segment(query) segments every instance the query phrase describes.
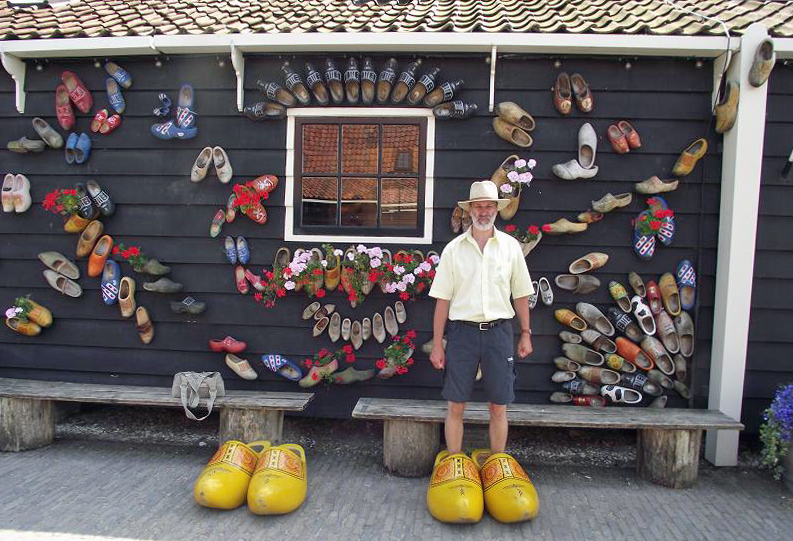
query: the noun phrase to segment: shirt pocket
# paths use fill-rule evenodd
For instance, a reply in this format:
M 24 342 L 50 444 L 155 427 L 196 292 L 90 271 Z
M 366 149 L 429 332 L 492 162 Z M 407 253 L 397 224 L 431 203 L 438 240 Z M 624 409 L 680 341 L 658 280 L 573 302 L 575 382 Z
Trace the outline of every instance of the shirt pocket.
M 493 282 L 501 286 L 509 286 L 510 282 L 511 272 L 510 273 L 511 267 L 507 261 L 499 260 L 493 262 L 490 271 Z

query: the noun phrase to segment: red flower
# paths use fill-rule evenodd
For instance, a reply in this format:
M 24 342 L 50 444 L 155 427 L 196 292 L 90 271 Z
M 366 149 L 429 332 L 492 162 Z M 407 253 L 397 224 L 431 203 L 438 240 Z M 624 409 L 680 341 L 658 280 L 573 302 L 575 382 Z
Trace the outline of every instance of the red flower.
M 518 227 L 513 224 L 510 224 L 505 226 L 505 230 L 507 233 L 511 233 L 516 231 Z
M 312 361 L 310 359 L 306 359 L 303 364 L 307 367 L 311 367 L 312 365 Z
M 418 292 L 422 292 L 426 287 L 426 285 L 423 281 L 416 286 L 416 288 Z M 404 300 L 408 300 L 406 299 L 401 299 Z M 401 292 L 404 293 L 406 292 Z
M 65 195 L 76 195 L 76 191 L 75 189 L 71 189 L 69 190 L 62 190 L 62 194 Z
M 347 363 L 351 363 L 355 362 L 356 356 L 351 354 L 346 356 L 346 361 Z
M 406 363 L 408 366 L 412 366 L 414 364 L 414 360 L 413 358 L 409 358 L 406 362 Z
M 396 368 L 396 373 L 400 375 L 406 374 L 408 371 L 409 370 L 405 367 L 403 366 L 399 366 L 397 367 Z
M 542 231 L 548 233 L 552 231 L 552 227 L 551 224 L 547 223 L 542 225 Z
M 379 369 L 384 369 L 386 366 L 386 361 L 383 359 L 378 359 L 380 360 L 376 361 L 376 367 Z
M 646 221 L 648 220 L 648 216 L 646 214 L 642 214 L 640 218 L 640 221 Z
M 117 246 L 119 245 L 115 245 L 112 250 L 112 253 L 115 255 L 119 254 L 120 250 L 121 249 Z
M 402 341 L 404 342 L 402 343 L 409 344 L 410 342 L 410 338 L 406 335 L 405 335 Z
M 533 235 L 538 235 L 540 231 L 540 229 L 535 225 L 533 225 L 528 228 L 528 232 Z
M 258 292 L 254 294 L 253 297 L 256 302 L 260 302 L 262 300 L 263 296 L 261 292 Z
M 135 256 L 136 256 L 140 255 L 140 251 L 138 247 L 133 247 L 135 246 L 131 247 L 130 246 L 129 251 L 130 255 Z
M 271 281 L 273 277 L 273 273 L 269 271 L 264 271 L 265 276 L 269 282 L 270 279 Z
M 649 198 L 646 200 L 646 204 L 649 206 L 653 206 L 657 204 L 657 200 L 654 198 Z
M 319 377 L 318 373 L 314 373 L 313 375 L 312 373 L 312 379 L 314 380 L 318 380 L 319 378 Z
M 59 204 L 55 207 L 56 211 L 61 212 L 63 210 L 63 206 Z
M 279 298 L 283 297 L 286 295 L 286 291 L 285 288 L 280 287 L 276 289 L 276 296 Z
M 434 278 L 436 274 L 436 272 L 435 270 L 431 270 L 427 273 L 430 278 Z
M 379 278 L 379 273 L 376 271 L 372 271 L 369 273 L 368 280 L 370 282 L 377 282 Z
M 354 291 L 349 294 L 348 299 L 351 302 L 355 302 L 359 299 L 358 298 L 357 294 Z
M 344 353 L 349 355 L 350 354 L 353 352 L 353 348 L 350 344 L 343 346 L 342 351 L 343 349 Z
M 319 357 L 323 357 L 327 355 L 329 352 L 326 348 L 322 348 L 318 353 Z
M 399 297 L 401 300 L 405 301 L 409 300 L 410 296 L 407 292 L 400 292 Z M 418 284 L 421 285 L 423 284 Z
M 326 293 L 327 292 L 323 289 L 319 289 L 316 293 L 316 297 L 321 298 L 325 297 Z
M 659 230 L 661 225 L 661 222 L 656 220 L 652 220 L 651 222 L 650 220 L 650 227 L 655 231 Z
M 289 277 L 292 275 L 292 271 L 291 268 L 287 267 L 286 266 L 283 270 L 283 276 L 285 277 Z
M 417 334 L 415 331 L 416 330 L 410 329 L 406 334 L 407 337 L 411 339 L 412 339 L 416 338 Z
M 123 250 L 121 253 L 121 255 L 124 259 L 128 259 L 130 257 L 130 253 L 128 249 L 127 250 Z
M 323 274 L 323 270 L 320 268 L 315 268 L 313 271 L 313 275 L 318 276 Z

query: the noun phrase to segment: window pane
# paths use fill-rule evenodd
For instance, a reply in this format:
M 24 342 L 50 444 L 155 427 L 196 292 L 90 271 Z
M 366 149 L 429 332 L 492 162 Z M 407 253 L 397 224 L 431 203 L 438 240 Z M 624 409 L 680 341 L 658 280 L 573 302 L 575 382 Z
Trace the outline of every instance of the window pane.
M 337 177 L 302 177 L 302 225 L 337 225 L 336 220 L 338 193 L 337 195 Z
M 418 227 L 418 179 L 398 178 L 396 179 L 382 179 L 382 213 L 381 222 L 383 227 Z
M 378 183 L 376 178 L 342 178 L 342 187 L 341 225 L 356 226 L 377 227 L 377 199 Z
M 379 136 L 379 127 L 375 125 L 354 124 L 342 126 L 342 169 L 344 173 L 378 174 Z
M 412 174 L 418 174 L 419 146 L 419 127 L 415 125 L 383 125 L 383 173 Z
M 303 126 L 303 135 L 302 146 L 303 160 L 302 169 L 304 174 L 319 173 L 338 173 L 338 124 L 308 124 Z

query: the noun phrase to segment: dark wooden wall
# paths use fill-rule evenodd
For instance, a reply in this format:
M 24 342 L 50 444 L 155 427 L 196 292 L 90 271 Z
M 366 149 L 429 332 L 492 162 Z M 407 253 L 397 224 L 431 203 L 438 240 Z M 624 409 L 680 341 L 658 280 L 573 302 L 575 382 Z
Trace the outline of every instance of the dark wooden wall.
M 793 94 L 793 73 L 791 66 L 778 62 L 769 80 L 760 200 L 752 292 L 752 304 L 744 392 L 744 407 L 742 420 L 750 431 L 756 431 L 762 420 L 762 412 L 769 404 L 778 385 L 793 382 L 793 365 L 788 352 L 793 342 L 789 327 L 793 321 L 793 291 L 790 286 L 793 275 L 790 264 L 793 260 L 793 240 L 788 231 L 793 213 L 793 171 L 787 176 L 780 175 L 793 148 L 793 112 L 790 105 Z
M 236 292 L 232 267 L 224 260 L 223 236 L 244 234 L 251 244 L 253 269 L 268 267 L 277 248 L 283 244 L 284 188 L 280 185 L 268 202 L 269 224 L 260 227 L 243 217 L 225 227 L 219 239 L 209 239 L 208 230 L 213 213 L 224 205 L 231 189 L 211 175 L 196 185 L 188 179 L 193 160 L 205 145 L 221 145 L 228 151 L 237 183 L 268 172 L 284 178 L 286 122 L 254 123 L 236 113 L 235 81 L 229 60 L 220 68 L 215 57 L 172 57 L 156 69 L 153 59 L 118 59 L 135 77 L 122 127 L 110 136 L 93 135 L 94 152 L 86 166 L 67 166 L 60 151 L 23 155 L 2 151 L 2 172 L 22 172 L 31 179 L 34 208 L 24 215 L 3 214 L 0 218 L 0 298 L 5 305 L 26 292 L 53 310 L 57 323 L 34 339 L 5 330 L 0 331 L 0 376 L 169 386 L 173 372 L 184 370 L 221 370 L 230 388 L 293 390 L 297 386 L 266 371 L 257 360 L 261 353 L 278 352 L 299 360 L 330 344 L 328 338 L 311 339 L 310 325 L 299 317 L 308 300 L 301 293 L 281 300 L 269 310 Z M 441 80 L 464 78 L 468 84 L 460 97 L 480 105 L 475 119 L 436 123 L 434 248 L 440 250 L 453 236 L 447 223 L 456 201 L 466 198 L 470 181 L 489 177 L 503 159 L 513 153 L 538 160 L 534 184 L 524 195 L 520 211 L 512 222 L 524 226 L 574 217 L 607 192 L 620 193 L 653 174 L 666 178 L 679 152 L 709 128 L 711 65 L 697 69 L 693 60 L 635 59 L 630 70 L 614 59 L 563 59 L 562 70 L 582 73 L 591 84 L 596 102 L 595 112 L 561 117 L 552 106 L 550 89 L 557 75 L 551 58 L 499 57 L 496 101 L 515 100 L 536 117 L 535 145 L 525 152 L 495 137 L 487 110 L 489 66 L 483 56 L 426 58 L 425 66 L 442 66 Z M 542 403 L 558 385 L 551 383 L 552 359 L 561 352 L 553 310 L 583 300 L 607 307 L 611 300 L 605 286 L 613 278 L 626 284 L 629 269 L 656 280 L 684 257 L 693 260 L 700 277 L 694 393 L 696 407 L 706 404 L 719 198 L 720 152 L 711 136 L 711 152 L 668 200 L 677 214 L 678 232 L 672 248 L 661 247 L 652 261 L 643 263 L 632 253 L 630 220 L 645 207 L 643 196 L 581 235 L 546 237 L 528 260 L 533 279 L 565 272 L 571 261 L 592 250 L 606 251 L 612 258 L 597 274 L 604 287 L 585 298 L 556 291 L 557 304 L 532 311 L 535 353 L 518 367 L 517 397 L 520 402 Z M 172 266 L 172 279 L 184 283 L 186 293 L 210 304 L 206 314 L 192 318 L 171 313 L 167 303 L 183 296 L 138 292 L 137 300 L 151 312 L 157 336 L 149 347 L 140 343 L 133 322 L 121 318 L 117 307 L 102 304 L 98 279 L 80 278 L 85 294 L 79 299 L 64 298 L 45 284 L 36 254 L 46 249 L 73 255 L 77 236 L 63 233 L 60 217 L 45 212 L 38 204 L 50 190 L 94 178 L 107 190 L 118 204 L 117 214 L 105 221 L 108 234 Z M 53 90 L 63 69 L 75 70 L 94 92 L 96 106 L 105 106 L 104 71 L 85 60 L 48 62 L 40 72 L 28 66 L 26 114 L 15 113 L 12 79 L 0 76 L 0 124 L 7 139 L 34 135 L 29 119 L 40 114 L 54 125 Z M 440 375 L 419 352 L 415 366 L 407 376 L 344 387 L 317 386 L 311 414 L 345 417 L 359 396 L 439 398 Z M 167 91 L 173 100 L 183 81 L 196 87 L 199 135 L 189 141 L 160 141 L 149 134 L 158 92 Z M 564 181 L 552 177 L 551 165 L 576 157 L 578 128 L 585 121 L 593 122 L 600 140 L 597 162 L 601 171 L 594 180 Z M 208 352 L 207 340 L 229 334 L 250 343 L 246 354 L 261 375 L 259 381 L 243 382 L 225 367 L 222 354 Z M 642 137 L 643 148 L 624 157 L 614 154 L 604 134 L 608 125 L 620 119 L 630 119 Z M 281 56 L 246 57 L 246 103 L 261 99 L 254 83 L 258 77 L 279 80 Z M 419 345 L 430 338 L 432 302 L 424 300 L 408 305 L 409 328 L 417 328 Z M 328 297 L 347 317 L 362 318 L 394 301 L 376 292 L 354 311 L 338 293 Z M 383 350 L 371 339 L 361 350 L 357 368 L 369 368 Z M 78 118 L 78 130 L 88 132 L 89 116 Z M 768 370 L 776 368 L 767 356 L 761 356 Z M 669 405 L 686 405 L 675 394 Z M 307 58 L 291 59 L 299 67 Z M 379 69 L 386 57 L 375 57 Z

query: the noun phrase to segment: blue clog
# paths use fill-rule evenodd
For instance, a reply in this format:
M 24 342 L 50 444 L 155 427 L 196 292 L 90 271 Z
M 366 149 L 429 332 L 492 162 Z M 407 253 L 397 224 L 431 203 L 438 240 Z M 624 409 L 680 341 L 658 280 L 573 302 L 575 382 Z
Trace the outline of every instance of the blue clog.
M 290 360 L 278 354 L 266 354 L 261 356 L 261 360 L 265 367 L 277 374 L 287 379 L 294 381 L 299 381 L 302 377 L 302 371 L 299 366 Z
M 236 246 L 234 240 L 231 236 L 227 236 L 224 243 L 225 249 L 225 253 L 228 261 L 233 265 L 237 263 L 238 256 Z
M 66 142 L 65 149 L 65 159 L 68 164 L 75 164 L 75 149 L 79 139 L 79 135 L 75 133 L 71 133 L 68 137 Z
M 84 164 L 89 158 L 92 145 L 90 137 L 85 133 L 81 133 L 77 141 L 74 151 L 74 161 L 78 164 Z
M 185 84 L 180 87 L 177 103 L 178 106 L 176 112 L 176 123 L 179 128 L 185 129 L 194 127 L 197 119 L 197 113 L 193 110 L 194 98 L 194 91 L 192 86 L 188 84 Z
M 690 310 L 694 307 L 696 296 L 696 274 L 692 264 L 689 260 L 685 259 L 678 264 L 676 271 L 677 285 L 681 303 L 682 310 Z
M 633 248 L 636 254 L 643 260 L 650 260 L 654 254 L 656 243 L 656 235 L 644 235 L 640 229 L 640 222 L 645 215 L 650 220 L 650 212 L 646 210 L 639 214 L 635 221 L 633 240 Z
M 662 218 L 661 221 L 661 226 L 656 235 L 658 239 L 663 245 L 668 246 L 671 244 L 676 230 L 674 216 Z M 656 195 L 652 196 L 653 204 L 649 206 L 653 213 L 657 210 L 669 210 L 669 206 L 663 197 Z
M 106 259 L 101 282 L 101 289 L 103 301 L 106 305 L 111 305 L 116 303 L 118 299 L 120 281 L 121 279 L 121 272 L 118 263 L 111 259 Z
M 110 105 L 117 113 L 122 114 L 125 110 L 125 101 L 118 84 L 115 79 L 108 77 L 105 82 L 107 95 Z
M 248 244 L 245 238 L 239 235 L 236 242 L 236 248 L 238 256 L 240 263 L 245 264 L 249 263 L 250 257 L 250 252 Z
M 132 76 L 125 70 L 112 61 L 108 61 L 104 67 L 107 73 L 125 89 L 129 89 L 132 84 Z
M 189 139 L 194 138 L 197 134 L 197 128 L 181 128 L 177 126 L 173 120 L 166 122 L 152 125 L 151 131 L 154 136 L 160 139 L 166 140 L 178 138 L 179 139 Z

